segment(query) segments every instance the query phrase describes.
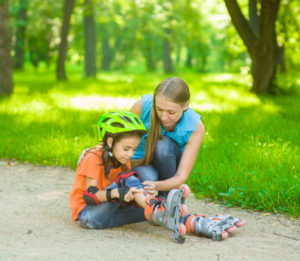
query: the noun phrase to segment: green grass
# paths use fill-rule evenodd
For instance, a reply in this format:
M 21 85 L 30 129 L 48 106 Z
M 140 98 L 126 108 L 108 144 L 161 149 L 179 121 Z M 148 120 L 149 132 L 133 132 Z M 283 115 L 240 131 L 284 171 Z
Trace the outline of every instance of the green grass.
M 227 206 L 237 206 L 265 211 L 286 213 L 292 216 L 300 216 L 300 182 L 299 169 L 300 155 L 299 150 L 300 140 L 299 136 L 300 122 L 299 92 L 279 96 L 257 95 L 249 92 L 249 76 L 222 74 L 211 74 L 201 75 L 193 73 L 178 74 L 190 84 L 192 96 L 191 106 L 201 114 L 207 131 L 195 166 L 187 182 L 198 197 L 207 197 L 220 200 Z M 60 165 L 76 168 L 76 162 L 82 149 L 95 145 L 97 141 L 95 125 L 100 115 L 105 111 L 120 109 L 127 109 L 143 94 L 151 94 L 158 83 L 167 76 L 162 74 L 125 74 L 109 72 L 100 72 L 96 80 L 84 79 L 78 70 L 72 69 L 69 73 L 69 82 L 56 82 L 53 71 L 28 69 L 24 72 L 14 73 L 15 87 L 14 94 L 10 97 L 0 98 L 0 158 L 49 165 Z

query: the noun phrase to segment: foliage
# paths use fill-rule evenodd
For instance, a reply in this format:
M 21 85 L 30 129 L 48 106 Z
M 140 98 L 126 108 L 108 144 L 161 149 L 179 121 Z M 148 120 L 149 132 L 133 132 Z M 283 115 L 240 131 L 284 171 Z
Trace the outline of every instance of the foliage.
M 190 85 L 192 95 L 191 106 L 202 115 L 206 130 L 204 140 L 195 166 L 187 182 L 198 197 L 208 197 L 221 200 L 227 206 L 237 205 L 242 207 L 266 211 L 283 212 L 295 216 L 300 215 L 299 200 L 300 187 L 299 166 L 300 159 L 299 118 L 299 77 L 295 82 L 295 93 L 281 96 L 258 96 L 249 92 L 249 75 L 185 73 L 180 75 Z M 10 97 L 0 99 L 0 158 L 11 159 L 39 164 L 68 166 L 75 168 L 78 157 L 83 149 L 97 144 L 96 123 L 101 113 L 108 110 L 127 109 L 143 94 L 151 94 L 155 86 L 167 75 L 157 74 L 125 74 L 110 72 L 98 74 L 97 80 L 82 79 L 80 67 L 69 68 L 70 82 L 56 83 L 53 71 L 40 67 L 40 70 L 28 69 L 24 72 L 15 73 L 15 93 Z
M 210 1 L 206 0 L 202 1 L 198 0 L 162 1 L 157 0 L 151 1 L 141 0 L 137 1 L 105 0 L 93 0 L 95 12 L 97 41 L 97 57 L 100 57 L 97 62 L 98 69 L 100 69 L 100 59 L 103 55 L 103 38 L 108 38 L 112 62 L 110 68 L 124 71 L 128 67 L 139 65 L 139 71 L 153 70 L 162 71 L 162 43 L 166 28 L 170 28 L 171 32 L 169 36 L 171 44 L 173 61 L 178 71 L 182 71 L 186 66 L 189 54 L 191 58 L 189 68 L 195 71 L 206 72 L 239 72 L 241 67 L 249 65 L 247 53 L 245 48 L 230 22 L 223 0 Z M 62 15 L 63 2 L 33 0 L 28 2 L 27 12 L 25 48 L 27 61 L 39 66 L 40 62 L 53 63 L 56 59 Z M 83 1 L 77 1 L 72 17 L 69 38 L 68 60 L 72 63 L 84 64 L 84 51 L 83 16 L 84 12 Z M 25 21 L 18 20 L 17 15 L 20 7 L 19 0 L 11 0 L 10 4 L 12 37 L 12 45 L 14 45 L 17 25 Z

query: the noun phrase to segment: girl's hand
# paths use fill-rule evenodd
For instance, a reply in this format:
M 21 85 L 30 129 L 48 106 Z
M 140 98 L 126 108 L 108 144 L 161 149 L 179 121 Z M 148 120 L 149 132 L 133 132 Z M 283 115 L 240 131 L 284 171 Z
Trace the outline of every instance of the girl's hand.
M 151 195 L 154 195 L 156 191 L 156 189 L 155 182 L 153 181 L 144 181 L 143 183 L 145 187 L 144 186 L 144 190 L 147 194 Z
M 125 202 L 129 202 L 134 200 L 134 194 L 137 193 L 143 193 L 143 189 L 138 189 L 135 187 L 131 187 L 127 193 L 126 195 L 125 193 L 124 200 Z

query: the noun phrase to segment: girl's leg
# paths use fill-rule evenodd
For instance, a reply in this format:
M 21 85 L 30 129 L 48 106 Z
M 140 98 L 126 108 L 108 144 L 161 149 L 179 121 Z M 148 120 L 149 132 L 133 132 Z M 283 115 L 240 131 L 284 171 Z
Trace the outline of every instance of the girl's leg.
M 163 139 L 159 140 L 157 143 L 154 157 L 153 164 L 154 168 L 157 170 L 158 176 L 158 180 L 164 180 L 170 178 L 174 176 L 177 170 L 181 157 L 181 153 L 180 149 L 176 143 L 170 138 L 163 135 Z M 160 195 L 165 196 L 167 196 L 168 192 L 160 192 Z
M 127 224 L 145 221 L 144 212 L 144 208 L 128 207 L 121 207 L 120 204 L 112 202 L 102 202 L 101 205 L 96 206 L 92 206 L 86 205 L 84 209 L 80 213 L 78 217 L 82 225 L 87 228 L 100 229 L 115 227 Z

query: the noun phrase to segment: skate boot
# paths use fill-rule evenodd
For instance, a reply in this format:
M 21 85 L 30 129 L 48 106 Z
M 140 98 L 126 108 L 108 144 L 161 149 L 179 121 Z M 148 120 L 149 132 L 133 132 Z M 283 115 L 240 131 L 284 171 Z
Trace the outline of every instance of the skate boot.
M 225 215 L 217 214 L 216 216 L 207 218 L 203 215 L 187 215 L 184 220 L 184 224 L 186 225 L 186 229 L 187 233 L 206 236 L 210 238 L 215 241 L 220 241 L 225 239 L 228 237 L 228 233 L 232 233 L 236 231 L 237 227 L 241 227 L 245 225 L 245 221 L 242 219 L 234 218 L 229 215 Z
M 185 239 L 184 236 L 186 232 L 186 228 L 182 222 L 182 218 L 187 214 L 187 208 L 184 202 L 189 193 L 189 186 L 185 185 L 181 185 L 179 189 L 172 189 L 165 200 L 162 200 L 151 196 L 146 199 L 147 205 L 145 208 L 145 216 L 147 220 L 155 224 L 160 225 L 171 230 L 172 230 L 172 235 L 174 239 L 177 243 L 184 243 Z

